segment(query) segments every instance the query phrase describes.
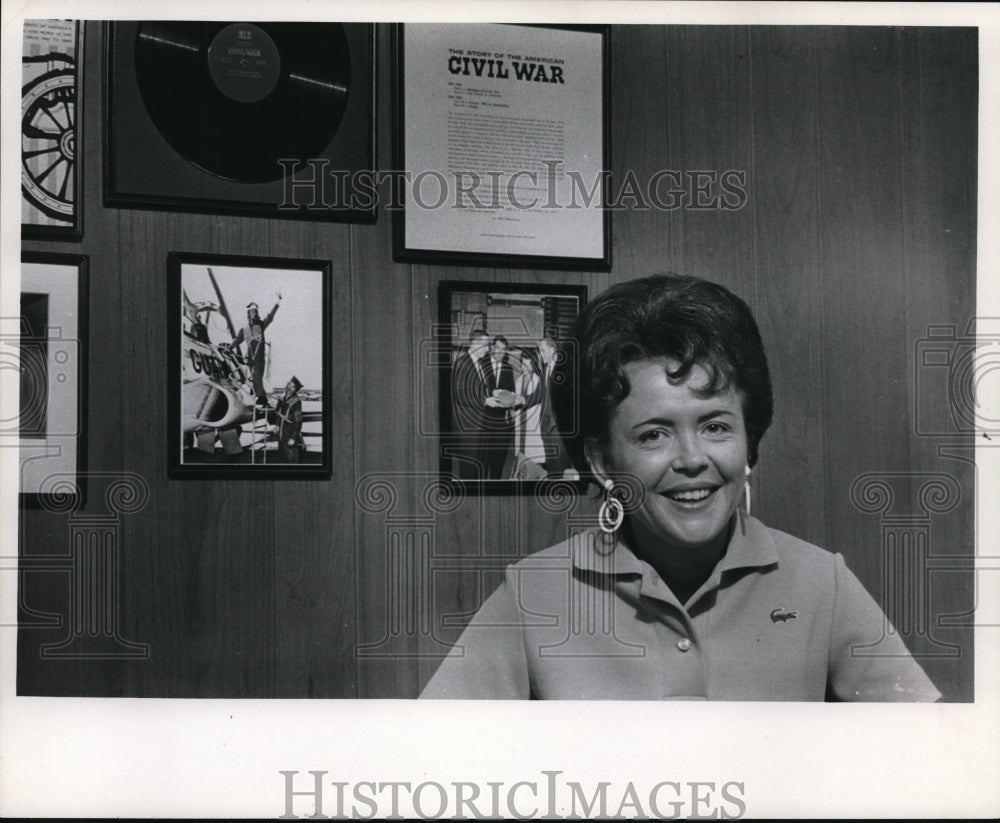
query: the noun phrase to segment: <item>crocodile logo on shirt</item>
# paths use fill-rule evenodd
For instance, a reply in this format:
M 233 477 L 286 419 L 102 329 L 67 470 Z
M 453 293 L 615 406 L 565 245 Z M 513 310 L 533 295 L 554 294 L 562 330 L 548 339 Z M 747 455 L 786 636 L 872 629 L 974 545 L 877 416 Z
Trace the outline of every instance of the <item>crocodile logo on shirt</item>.
M 786 611 L 780 607 L 769 612 L 772 623 L 786 622 L 790 620 L 798 618 L 798 611 Z

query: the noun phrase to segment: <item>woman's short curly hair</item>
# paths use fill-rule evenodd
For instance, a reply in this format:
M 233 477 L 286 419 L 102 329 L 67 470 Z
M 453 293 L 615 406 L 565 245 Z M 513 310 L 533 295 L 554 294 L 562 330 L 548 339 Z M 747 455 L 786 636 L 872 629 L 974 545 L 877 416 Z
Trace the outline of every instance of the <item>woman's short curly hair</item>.
M 629 394 L 630 386 L 624 367 L 634 361 L 668 357 L 680 364 L 669 378 L 682 381 L 696 363 L 706 370 L 710 378 L 708 392 L 722 391 L 732 384 L 742 395 L 750 465 L 757 463 L 759 441 L 773 421 L 773 397 L 768 365 L 758 327 L 747 304 L 721 285 L 698 278 L 670 273 L 628 281 L 611 287 L 583 308 L 575 324 L 576 351 L 564 349 L 553 383 L 554 410 L 574 465 L 586 476 L 589 471 L 583 445 L 588 437 L 607 443 L 612 412 Z

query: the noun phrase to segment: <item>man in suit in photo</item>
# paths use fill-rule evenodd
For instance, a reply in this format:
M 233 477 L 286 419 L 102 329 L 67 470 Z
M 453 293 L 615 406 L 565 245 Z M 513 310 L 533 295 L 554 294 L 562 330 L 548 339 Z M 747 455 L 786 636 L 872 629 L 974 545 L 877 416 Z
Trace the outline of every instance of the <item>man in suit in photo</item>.
M 483 441 L 486 411 L 486 400 L 489 395 L 487 355 L 489 350 L 489 336 L 485 330 L 477 328 L 470 333 L 468 349 L 458 357 L 452 368 L 451 388 L 454 440 L 450 449 L 453 459 L 454 474 L 461 479 L 476 480 L 486 477 L 485 453 Z
M 558 348 L 551 338 L 546 337 L 539 340 L 538 349 L 542 361 L 541 394 L 540 431 L 546 455 L 544 465 L 548 476 L 561 476 L 570 465 L 555 416 L 551 396 L 552 377 L 558 357 Z
M 502 479 L 506 476 L 505 465 L 513 458 L 514 436 L 514 421 L 511 410 L 515 393 L 515 375 L 507 354 L 508 341 L 502 334 L 492 338 L 487 366 L 487 396 L 484 423 L 486 442 L 486 478 L 491 479 Z

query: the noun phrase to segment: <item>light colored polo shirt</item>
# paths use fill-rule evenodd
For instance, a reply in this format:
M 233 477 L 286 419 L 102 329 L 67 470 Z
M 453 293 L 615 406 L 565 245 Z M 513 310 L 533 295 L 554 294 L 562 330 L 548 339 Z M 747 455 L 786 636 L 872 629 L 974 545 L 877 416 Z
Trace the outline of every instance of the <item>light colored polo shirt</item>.
M 634 555 L 620 539 L 606 537 L 599 530 L 587 531 L 508 567 L 503 584 L 486 600 L 422 694 L 422 698 L 825 701 L 934 701 L 941 697 L 859 580 L 848 570 L 842 557 L 765 526 L 740 512 L 727 551 L 710 576 L 685 605 L 681 604 L 651 566 Z

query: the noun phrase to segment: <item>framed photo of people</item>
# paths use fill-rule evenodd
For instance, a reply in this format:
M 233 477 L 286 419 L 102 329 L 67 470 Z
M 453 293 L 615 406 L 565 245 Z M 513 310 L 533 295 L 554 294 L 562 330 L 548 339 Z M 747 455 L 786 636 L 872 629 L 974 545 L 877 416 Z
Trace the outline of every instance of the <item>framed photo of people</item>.
M 169 351 L 166 379 L 169 402 L 167 439 L 170 477 L 328 477 L 331 473 L 331 363 L 337 355 L 331 348 L 331 264 L 327 261 L 178 253 L 171 253 L 168 260 Z
M 526 283 L 491 283 L 444 281 L 439 285 L 438 326 L 435 344 L 440 390 L 440 470 L 447 481 L 462 484 L 468 491 L 491 493 L 531 493 L 539 482 L 559 481 L 575 483 L 580 479 L 562 436 L 575 433 L 577 415 L 571 399 L 558 392 L 575 370 L 576 354 L 573 326 L 587 296 L 587 286 Z
M 394 203 L 394 256 L 399 261 L 606 271 L 611 267 L 611 216 L 605 202 L 609 163 L 608 30 L 601 26 L 540 26 L 497 24 L 402 24 L 395 27 L 395 168 L 401 171 Z
M 79 58 L 81 54 L 83 24 L 73 20 L 24 20 L 22 42 L 21 178 L 22 201 L 21 216 L 22 236 L 29 239 L 79 241 L 82 236 L 81 190 L 82 176 L 78 158 L 82 157 L 81 131 L 77 127 L 82 109 Z
M 3 435 L 18 438 L 21 504 L 28 507 L 45 506 L 46 500 L 82 504 L 85 493 L 87 378 L 88 297 L 88 258 L 79 255 L 24 252 L 21 258 L 20 310 L 17 328 L 4 327 L 2 338 L 4 365 L 16 365 L 20 375 L 19 411 L 17 421 L 3 421 Z

